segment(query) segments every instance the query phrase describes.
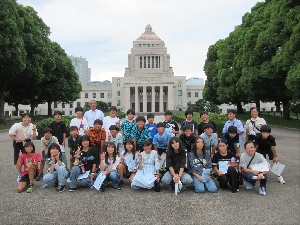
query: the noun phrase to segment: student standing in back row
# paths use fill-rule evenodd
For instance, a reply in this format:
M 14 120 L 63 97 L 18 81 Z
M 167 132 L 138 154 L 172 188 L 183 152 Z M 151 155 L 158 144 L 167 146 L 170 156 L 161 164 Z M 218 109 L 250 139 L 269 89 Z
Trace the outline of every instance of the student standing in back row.
M 200 136 L 198 134 L 198 126 L 197 122 L 193 120 L 193 111 L 189 109 L 185 111 L 185 114 L 186 120 L 184 120 L 181 124 L 181 130 L 183 134 L 183 127 L 187 125 L 188 125 L 192 128 L 192 132 L 195 136 L 196 137 Z
M 103 122 L 103 128 L 105 129 L 106 133 L 106 141 L 108 141 L 109 131 L 110 126 L 113 125 L 117 125 L 119 129 L 120 127 L 120 120 L 117 116 L 116 118 L 117 108 L 115 106 L 111 106 L 109 110 L 109 116 L 105 116 Z
M 200 117 L 202 120 L 202 121 L 198 126 L 198 131 L 199 137 L 203 132 L 204 134 L 204 128 L 203 128 L 205 124 L 209 123 L 213 125 L 214 129 L 213 127 L 213 133 L 217 133 L 217 127 L 214 121 L 210 120 L 209 119 L 208 112 L 204 111 L 201 111 L 200 113 Z
M 83 108 L 81 107 L 76 107 L 75 110 L 76 118 L 73 118 L 70 123 L 70 127 L 75 126 L 77 127 L 77 133 L 80 135 L 84 135 L 86 131 L 89 132 L 88 129 L 89 129 L 88 124 L 88 122 L 83 117 Z
M 174 121 L 172 119 L 172 112 L 169 110 L 168 109 L 165 113 L 165 121 L 163 123 L 166 125 L 165 130 L 165 131 L 170 133 L 172 137 L 179 133 L 179 128 L 178 124 Z

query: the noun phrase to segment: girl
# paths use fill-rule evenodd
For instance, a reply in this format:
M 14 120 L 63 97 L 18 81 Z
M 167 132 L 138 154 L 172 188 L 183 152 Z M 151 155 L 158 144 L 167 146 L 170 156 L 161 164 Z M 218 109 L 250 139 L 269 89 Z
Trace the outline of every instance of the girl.
M 57 192 L 62 192 L 65 190 L 65 186 L 66 178 L 68 172 L 67 172 L 65 163 L 61 162 L 62 158 L 61 150 L 59 145 L 55 143 L 49 144 L 47 158 L 46 162 L 48 166 L 48 172 L 43 178 L 44 182 L 48 185 L 53 185 L 57 183 L 58 183 Z
M 117 149 L 114 143 L 109 141 L 106 145 L 104 152 L 101 154 L 100 165 L 100 170 L 102 174 L 106 177 L 101 186 L 101 190 L 104 192 L 107 185 L 108 181 L 112 181 L 112 184 L 113 188 L 119 188 L 117 187 L 122 185 L 120 184 L 119 183 L 119 178 L 120 176 L 117 170 L 118 164 L 119 166 L 120 159 L 117 155 Z M 120 165 L 121 166 L 124 164 Z
M 166 184 L 167 187 L 170 191 L 172 188 L 172 182 L 177 183 L 178 183 L 180 179 L 182 183 L 182 190 L 186 189 L 186 186 L 192 183 L 193 181 L 191 177 L 187 172 L 186 174 L 187 169 L 185 168 L 186 160 L 186 152 L 183 147 L 181 140 L 177 137 L 175 136 L 170 139 L 167 152 L 166 159 L 166 168 L 167 172 L 163 175 L 162 182 Z
M 26 142 L 24 145 L 25 150 L 25 154 L 22 154 L 22 151 L 20 150 L 18 159 L 17 160 L 16 167 L 17 171 L 21 171 L 23 165 L 23 169 L 21 177 L 17 186 L 17 190 L 19 193 L 24 191 L 27 185 L 27 193 L 31 193 L 34 189 L 33 182 L 36 177 L 39 173 L 38 162 L 42 161 L 41 160 L 41 156 L 39 152 L 35 152 L 35 147 L 33 143 L 31 142 Z
M 131 186 L 134 189 L 138 189 L 143 188 L 150 189 L 154 187 L 154 182 L 159 179 L 159 174 L 160 164 L 158 158 L 157 152 L 154 150 L 152 150 L 152 145 L 150 141 L 151 140 L 144 140 L 143 145 L 144 150 L 142 153 L 138 152 L 139 163 L 137 172 L 132 181 Z
M 238 176 L 239 157 L 235 157 L 235 154 L 227 150 L 227 145 L 226 140 L 220 140 L 218 144 L 219 151 L 218 152 L 214 154 L 213 161 L 213 168 L 214 172 L 218 175 L 217 179 L 219 183 L 220 188 L 224 189 L 229 187 L 228 186 L 228 182 L 230 183 L 229 184 L 232 188 L 232 193 L 235 193 L 239 191 Z
M 189 155 L 189 170 L 193 180 L 195 191 L 197 193 L 201 193 L 205 191 L 205 189 L 209 192 L 213 193 L 217 191 L 217 188 L 213 180 L 208 175 L 207 180 L 203 180 L 203 173 L 204 169 L 210 169 L 212 168 L 212 164 L 211 160 L 210 155 L 205 152 L 204 140 L 202 138 L 198 137 L 195 141 L 195 145 L 193 146 L 192 151 Z
M 133 140 L 129 139 L 128 138 L 125 142 L 125 150 L 121 152 L 121 161 L 119 165 L 118 166 L 118 172 L 120 175 L 120 182 L 118 188 L 120 191 L 124 185 L 123 179 L 124 175 L 126 176 L 127 174 L 130 178 L 130 182 L 132 182 L 134 176 L 135 176 L 137 169 L 138 159 L 138 155 L 135 150 L 134 148 L 134 144 Z
M 84 174 L 88 171 L 91 173 L 86 178 L 80 179 L 80 182 L 82 186 L 91 186 L 93 183 L 95 177 L 96 169 L 96 165 L 98 161 L 97 156 L 97 152 L 93 149 L 91 148 L 90 141 L 90 137 L 87 135 L 83 135 L 80 142 L 81 143 L 77 150 L 75 154 L 78 158 L 75 159 L 74 165 L 72 168 L 70 176 L 70 186 L 69 190 L 70 192 L 74 192 L 76 190 L 77 186 L 77 179 L 81 173 Z

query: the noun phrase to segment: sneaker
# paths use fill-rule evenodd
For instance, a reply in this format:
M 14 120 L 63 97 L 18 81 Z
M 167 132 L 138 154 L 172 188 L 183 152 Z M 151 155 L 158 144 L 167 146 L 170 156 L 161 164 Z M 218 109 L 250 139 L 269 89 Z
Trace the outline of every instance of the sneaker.
M 26 190 L 27 193 L 32 193 L 35 188 L 33 184 L 29 184 L 27 188 L 27 192 Z
M 65 190 L 65 186 L 63 185 L 59 185 L 57 189 L 56 190 L 56 191 L 61 193 Z
M 54 188 L 57 188 L 59 186 L 58 183 L 59 182 L 55 182 L 53 185 Z
M 285 182 L 282 176 L 278 176 L 278 180 L 281 184 L 285 184 Z
M 122 189 L 124 185 L 123 181 L 120 181 L 117 187 L 118 190 L 122 190 Z
M 69 192 L 75 192 L 76 190 L 76 188 L 69 188 Z
M 266 195 L 266 191 L 265 187 L 260 187 L 259 189 L 259 193 L 260 195 L 264 195 L 265 196 Z
M 35 181 L 39 181 L 43 179 L 43 173 L 39 173 L 35 180 Z
M 246 182 L 246 189 L 251 190 L 252 188 L 252 184 L 250 182 Z

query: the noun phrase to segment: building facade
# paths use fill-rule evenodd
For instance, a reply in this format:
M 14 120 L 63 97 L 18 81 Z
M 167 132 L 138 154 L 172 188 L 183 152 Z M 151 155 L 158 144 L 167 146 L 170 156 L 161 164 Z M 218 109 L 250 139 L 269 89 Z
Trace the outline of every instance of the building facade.
M 74 66 L 75 70 L 79 77 L 79 81 L 80 81 L 83 87 L 89 86 L 88 85 L 89 81 L 90 83 L 91 77 L 91 70 L 88 66 L 88 62 L 85 58 L 79 57 L 75 57 L 71 55 L 72 56 L 67 56 L 69 57 L 71 61 L 73 66 Z

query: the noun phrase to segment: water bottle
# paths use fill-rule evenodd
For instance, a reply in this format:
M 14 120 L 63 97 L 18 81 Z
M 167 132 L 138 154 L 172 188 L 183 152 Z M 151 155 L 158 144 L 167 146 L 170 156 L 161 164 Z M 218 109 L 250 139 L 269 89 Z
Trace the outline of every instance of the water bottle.
M 233 157 L 232 156 L 230 163 L 232 164 L 236 162 L 236 159 Z
M 94 185 L 93 187 L 94 183 L 94 181 L 95 180 L 91 179 L 90 184 L 90 189 L 93 190 L 94 189 Z

